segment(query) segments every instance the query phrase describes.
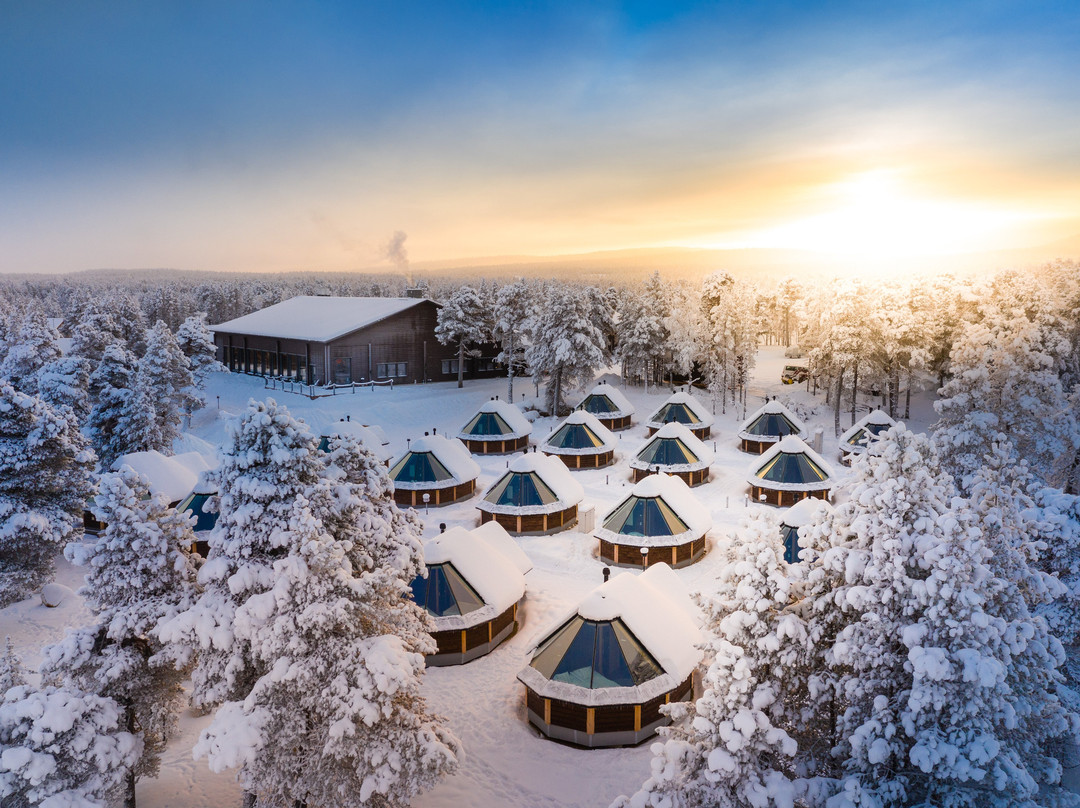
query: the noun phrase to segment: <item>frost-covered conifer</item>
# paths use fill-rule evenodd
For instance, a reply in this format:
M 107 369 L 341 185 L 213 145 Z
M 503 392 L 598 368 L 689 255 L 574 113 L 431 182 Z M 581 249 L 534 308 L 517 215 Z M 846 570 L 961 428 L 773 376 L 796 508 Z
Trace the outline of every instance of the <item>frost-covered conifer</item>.
M 116 428 L 125 448 L 123 453 L 154 450 L 171 456 L 173 442 L 179 435 L 180 416 L 175 404 L 166 403 L 157 396 L 149 375 L 143 372 L 141 363 L 133 376 L 131 389 L 127 391 L 124 412 Z M 158 410 L 158 406 L 166 406 L 167 412 L 163 413 Z
M 4 655 L 0 657 L 0 700 L 9 688 L 25 685 L 24 670 L 20 660 L 14 649 L 11 639 L 7 637 L 5 641 Z
M 4 605 L 22 597 L 51 577 L 56 553 L 81 525 L 82 509 L 92 491 L 91 474 L 94 456 L 78 429 L 73 413 L 67 409 L 54 409 L 40 399 L 17 392 L 8 383 L 0 381 L 0 491 L 0 604 Z
M 101 362 L 107 348 L 116 342 L 126 347 L 121 327 L 108 313 L 87 311 L 80 316 L 72 331 L 71 354 L 84 358 L 93 363 Z
M 448 298 L 439 311 L 435 335 L 441 344 L 455 346 L 458 353 L 457 365 L 458 388 L 462 387 L 465 357 L 469 348 L 483 341 L 487 335 L 485 324 L 491 316 L 476 289 L 470 286 L 461 286 Z
M 789 775 L 797 748 L 796 740 L 785 730 L 798 722 L 795 687 L 806 656 L 806 629 L 800 617 L 787 611 L 792 602 L 778 526 L 769 519 L 759 519 L 743 526 L 730 563 L 722 569 L 717 598 L 698 598 L 707 613 L 709 639 L 705 646 L 708 669 L 702 681 L 703 695 L 696 703 L 675 703 L 667 708 L 675 723 L 661 731 L 668 740 L 653 745 L 651 776 L 634 796 L 617 800 L 612 808 L 767 808 L 792 805 L 796 789 Z
M 6 378 L 17 390 L 32 395 L 38 394 L 38 373 L 44 365 L 60 358 L 61 353 L 57 343 L 58 334 L 41 311 L 33 310 L 23 317 L 16 332 L 9 339 L 9 346 L 0 365 L 0 378 Z
M 67 406 L 71 408 L 80 424 L 87 420 L 91 408 L 89 398 L 90 361 L 77 356 L 68 356 L 51 361 L 42 366 L 37 374 L 38 396 L 54 407 Z
M 225 370 L 225 366 L 216 359 L 217 349 L 213 339 L 213 333 L 207 325 L 207 316 L 204 311 L 186 318 L 178 329 L 176 337 L 178 345 L 183 353 L 188 359 L 195 389 L 193 398 L 188 400 L 196 409 L 205 405 L 205 398 L 202 392 L 211 373 Z
M 222 449 L 220 466 L 207 474 L 208 483 L 219 491 L 209 502 L 220 515 L 208 537 L 209 553 L 197 579 L 204 589 L 192 607 L 161 627 L 159 637 L 173 644 L 180 660 L 198 655 L 192 674 L 192 701 L 198 707 L 212 707 L 227 700 L 244 700 L 259 677 L 268 670 L 265 660 L 255 655 L 250 641 L 238 631 L 237 620 L 243 620 L 249 603 L 255 603 L 274 586 L 274 561 L 289 555 L 293 503 L 319 482 L 325 467 L 316 450 L 317 442 L 304 423 L 294 419 L 285 407 L 268 398 L 265 402 L 251 401 L 245 414 L 231 428 Z
M 506 365 L 508 378 L 507 401 L 513 402 L 513 380 L 525 364 L 523 338 L 531 306 L 532 286 L 522 280 L 500 287 L 496 295 L 493 311 L 493 336 L 501 345 L 501 352 L 496 359 Z
M 97 368 L 90 376 L 90 392 L 93 405 L 87 424 L 88 435 L 97 453 L 102 468 L 109 469 L 117 457 L 134 450 L 132 438 L 127 432 L 125 421 L 129 420 L 131 404 L 131 395 L 137 364 L 135 357 L 119 342 L 108 344 Z
M 460 744 L 426 709 L 419 691 L 424 654 L 435 650 L 417 606 L 404 596 L 408 585 L 399 568 L 379 567 L 361 572 L 349 562 L 350 542 L 331 535 L 303 497 L 297 497 L 290 517 L 288 555 L 273 564 L 271 590 L 252 598 L 237 610 L 234 625 L 237 641 L 247 643 L 258 666 L 264 671 L 244 700 L 224 703 L 196 746 L 196 755 L 206 755 L 213 770 L 239 766 L 241 780 L 260 805 L 334 805 L 342 808 L 407 805 L 416 793 L 428 789 L 455 766 Z
M 121 713 L 113 700 L 67 688 L 46 687 L 39 690 L 24 685 L 9 689 L 0 701 L 0 803 L 6 808 L 107 808 L 120 789 L 127 771 L 139 757 L 140 741 L 136 736 L 121 729 Z
M 556 285 L 537 301 L 529 320 L 528 329 L 530 342 L 525 354 L 535 376 L 547 379 L 546 406 L 551 414 L 564 414 L 567 410 L 564 400 L 565 389 L 591 382 L 597 370 L 606 360 L 605 334 L 594 320 L 594 311 L 591 299 L 580 287 Z
M 137 387 L 142 382 L 153 403 L 154 427 L 160 436 L 158 442 L 167 448 L 152 447 L 170 454 L 173 440 L 179 435 L 182 413 L 189 413 L 198 406 L 199 401 L 189 361 L 178 344 L 176 338 L 163 321 L 159 321 L 147 332 L 145 353 L 139 361 L 136 382 Z
M 125 806 L 135 806 L 135 782 L 139 777 L 157 775 L 161 754 L 174 731 L 183 696 L 181 682 L 187 673 L 174 667 L 154 633 L 158 623 L 173 617 L 193 602 L 195 570 L 189 551 L 195 540 L 188 517 L 169 507 L 161 495 L 151 495 L 147 481 L 125 465 L 118 473 L 102 475 L 93 514 L 107 526 L 93 544 L 70 543 L 65 552 L 72 562 L 88 569 L 81 595 L 97 616 L 97 623 L 71 632 L 59 643 L 45 648 L 42 670 L 45 679 L 114 699 L 123 711 L 123 725 L 141 737 L 142 755 L 129 773 Z

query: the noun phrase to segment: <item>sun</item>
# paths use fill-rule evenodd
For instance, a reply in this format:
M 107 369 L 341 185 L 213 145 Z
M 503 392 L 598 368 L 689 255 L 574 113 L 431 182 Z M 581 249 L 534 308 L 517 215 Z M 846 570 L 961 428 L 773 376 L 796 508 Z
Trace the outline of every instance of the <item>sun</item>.
M 814 211 L 746 234 L 733 246 L 806 250 L 845 256 L 874 257 L 908 257 L 951 254 L 1003 248 L 1026 223 L 1040 217 L 1036 214 L 1001 208 L 976 200 L 929 196 L 912 188 L 897 170 L 879 169 L 859 173 L 814 189 L 804 207 Z

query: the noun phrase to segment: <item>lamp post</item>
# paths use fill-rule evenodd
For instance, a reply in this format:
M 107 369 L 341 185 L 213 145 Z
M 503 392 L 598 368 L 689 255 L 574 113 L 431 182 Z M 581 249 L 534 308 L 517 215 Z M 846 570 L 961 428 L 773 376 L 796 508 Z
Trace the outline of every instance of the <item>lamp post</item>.
M 426 492 L 422 494 L 422 498 L 425 508 L 425 515 L 429 514 L 429 504 L 431 496 L 430 493 Z
M 647 568 L 647 561 L 648 557 L 649 549 L 648 547 L 641 547 L 640 550 L 642 557 L 643 570 Z

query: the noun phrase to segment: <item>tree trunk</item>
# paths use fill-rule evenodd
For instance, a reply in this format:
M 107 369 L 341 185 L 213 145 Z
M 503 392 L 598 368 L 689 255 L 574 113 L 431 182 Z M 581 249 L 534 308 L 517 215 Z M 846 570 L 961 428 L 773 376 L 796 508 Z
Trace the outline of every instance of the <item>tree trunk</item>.
M 856 421 L 857 399 L 858 373 L 858 363 L 856 362 L 854 369 L 854 373 L 853 386 L 851 400 L 851 424 L 853 427 Z
M 843 383 L 844 369 L 842 365 L 838 370 L 837 377 L 837 383 L 834 404 L 834 424 L 835 436 L 838 437 L 841 433 L 840 413 L 841 409 L 842 387 Z
M 910 418 L 910 411 L 911 389 L 912 384 L 911 381 L 911 373 L 909 368 L 907 375 L 907 386 L 905 394 L 905 404 L 904 419 L 906 420 Z
M 133 767 L 126 775 L 126 784 L 124 800 L 124 808 L 136 808 L 136 775 Z M 136 728 L 135 715 L 133 707 L 129 702 L 124 705 L 125 711 L 125 717 L 126 729 L 129 733 L 136 734 Z
M 891 373 L 890 378 L 889 409 L 889 414 L 893 419 L 897 419 L 897 411 L 899 388 L 899 369 L 894 367 Z
M 458 374 L 457 384 L 458 388 L 463 388 L 463 365 L 465 345 L 463 341 L 459 343 L 458 362 Z
M 514 343 L 513 336 L 511 333 L 508 343 L 507 361 L 508 367 L 508 391 L 507 398 L 509 403 L 513 403 L 514 357 Z
M 256 795 L 254 792 L 245 790 L 243 793 L 242 804 L 242 808 L 255 808 L 256 799 Z

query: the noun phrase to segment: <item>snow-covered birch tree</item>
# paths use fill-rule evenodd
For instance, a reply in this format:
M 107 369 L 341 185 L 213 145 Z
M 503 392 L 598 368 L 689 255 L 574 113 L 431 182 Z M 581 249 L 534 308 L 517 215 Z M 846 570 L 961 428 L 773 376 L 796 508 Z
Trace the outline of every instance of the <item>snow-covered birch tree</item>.
M 477 290 L 470 286 L 461 286 L 449 297 L 439 310 L 435 335 L 441 344 L 455 346 L 457 350 L 457 380 L 459 388 L 463 386 L 463 379 L 465 358 L 470 348 L 482 342 L 486 336 L 485 323 L 490 317 Z

